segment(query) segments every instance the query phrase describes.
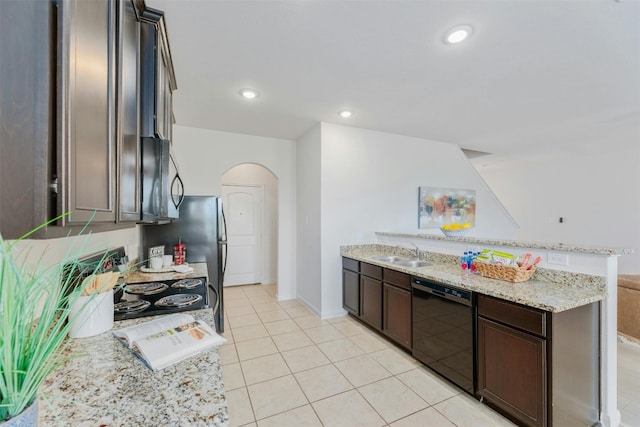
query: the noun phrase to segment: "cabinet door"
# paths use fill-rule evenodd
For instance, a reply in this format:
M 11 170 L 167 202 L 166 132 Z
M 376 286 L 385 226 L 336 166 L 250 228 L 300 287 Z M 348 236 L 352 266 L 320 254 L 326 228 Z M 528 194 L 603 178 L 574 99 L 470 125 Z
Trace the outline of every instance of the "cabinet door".
M 118 158 L 118 221 L 139 221 L 141 217 L 140 207 L 141 193 L 140 189 L 141 159 L 139 123 L 139 74 L 140 26 L 131 0 L 119 0 L 118 7 L 119 30 L 118 81 Z
M 478 391 L 485 399 L 513 416 L 526 426 L 547 426 L 547 381 L 546 340 L 502 325 L 483 318 L 478 318 Z
M 383 286 L 383 332 L 399 344 L 408 349 L 411 349 L 411 292 L 385 283 Z
M 56 173 L 54 161 L 56 150 L 55 140 L 56 128 L 56 86 L 55 82 L 56 28 L 56 5 L 49 1 L 0 1 L 0 233 L 4 239 L 15 239 L 49 219 L 56 216 L 56 200 L 49 186 Z
M 343 269 L 343 308 L 355 316 L 359 316 L 359 299 L 360 291 L 359 274 L 355 272 L 345 269 Z
M 170 118 L 168 117 L 167 104 L 168 99 L 167 94 L 169 92 L 168 87 L 169 82 L 167 72 L 167 66 L 164 43 L 162 38 L 157 35 L 156 38 L 156 85 L 155 92 L 156 90 L 155 106 L 156 114 L 155 131 L 158 136 L 163 139 L 168 139 L 168 134 L 167 130 Z
M 360 318 L 367 323 L 380 331 L 382 328 L 382 282 L 378 280 L 366 276 L 360 275 Z
M 73 0 L 63 6 L 70 8 L 67 21 L 62 25 L 68 33 L 69 42 L 68 63 L 63 55 L 62 60 L 69 72 L 68 102 L 63 109 L 65 125 L 69 129 L 65 142 L 65 151 L 68 155 L 62 163 L 69 172 L 62 176 L 70 178 L 65 187 L 66 203 L 63 209 L 73 212 L 69 217 L 69 223 L 83 223 L 89 220 L 115 222 L 115 152 L 114 111 L 115 76 L 114 65 L 114 1 L 85 1 Z

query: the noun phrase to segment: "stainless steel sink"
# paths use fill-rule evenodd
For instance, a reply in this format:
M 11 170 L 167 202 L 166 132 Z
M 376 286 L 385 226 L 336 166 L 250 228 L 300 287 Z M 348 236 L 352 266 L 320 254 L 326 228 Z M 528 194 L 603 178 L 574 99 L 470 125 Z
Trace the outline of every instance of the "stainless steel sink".
M 430 262 L 421 260 L 406 260 L 408 261 L 403 261 L 395 262 L 395 264 L 413 268 L 424 267 L 432 265 Z
M 376 256 L 371 258 L 374 260 L 385 262 L 394 263 L 410 261 L 411 259 L 407 257 L 397 256 Z
M 386 262 L 397 265 L 414 268 L 423 267 L 427 266 L 432 265 L 432 263 L 414 258 L 405 257 L 401 256 L 376 256 L 371 259 L 379 261 Z

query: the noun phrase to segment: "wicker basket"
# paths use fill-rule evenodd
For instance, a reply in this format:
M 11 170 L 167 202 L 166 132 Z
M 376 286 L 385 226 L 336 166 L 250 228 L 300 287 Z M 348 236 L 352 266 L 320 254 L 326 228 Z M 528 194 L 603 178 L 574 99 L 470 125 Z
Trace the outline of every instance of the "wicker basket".
M 524 282 L 530 279 L 535 271 L 536 267 L 535 265 L 529 269 L 523 269 L 525 268 L 503 266 L 481 262 L 473 261 L 476 267 L 476 271 L 482 276 L 506 281 L 513 282 Z

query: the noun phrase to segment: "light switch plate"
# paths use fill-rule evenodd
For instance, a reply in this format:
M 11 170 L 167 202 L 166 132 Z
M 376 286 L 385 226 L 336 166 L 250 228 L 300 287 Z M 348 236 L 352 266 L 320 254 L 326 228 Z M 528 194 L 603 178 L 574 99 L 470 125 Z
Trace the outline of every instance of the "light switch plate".
M 160 246 L 156 246 L 150 247 L 148 249 L 148 257 L 149 259 L 157 257 L 161 257 L 164 255 L 165 247 L 164 245 L 158 245 Z
M 560 253 L 549 253 L 547 262 L 550 264 L 562 265 L 566 266 L 570 263 L 569 262 L 568 254 Z

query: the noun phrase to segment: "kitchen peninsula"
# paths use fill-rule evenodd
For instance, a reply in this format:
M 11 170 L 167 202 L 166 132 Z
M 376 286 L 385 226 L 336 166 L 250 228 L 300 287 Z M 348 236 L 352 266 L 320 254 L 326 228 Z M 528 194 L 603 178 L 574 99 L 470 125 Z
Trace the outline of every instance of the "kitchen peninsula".
M 382 319 L 392 319 L 397 324 L 396 314 L 388 313 L 387 295 L 390 291 L 396 300 L 388 301 L 398 305 L 398 294 L 409 292 L 388 285 L 397 285 L 397 273 L 417 279 L 424 279 L 474 292 L 478 302 L 478 332 L 479 358 L 490 356 L 494 362 L 509 363 L 513 361 L 500 353 L 483 350 L 482 340 L 506 337 L 512 329 L 504 329 L 516 312 L 528 313 L 532 322 L 524 328 L 516 327 L 520 331 L 530 328 L 532 340 L 539 347 L 529 355 L 537 354 L 546 359 L 550 370 L 539 364 L 540 372 L 529 379 L 536 380 L 540 390 L 546 389 L 545 383 L 549 380 L 549 404 L 545 403 L 547 393 L 534 393 L 529 396 L 542 399 L 541 403 L 527 414 L 506 410 L 514 416 L 525 415 L 520 421 L 527 425 L 564 425 L 558 415 L 563 416 L 556 399 L 569 390 L 553 393 L 563 387 L 557 373 L 567 371 L 566 366 L 572 366 L 568 355 L 579 346 L 593 356 L 584 362 L 595 375 L 583 388 L 591 390 L 589 419 L 598 420 L 605 426 L 619 426 L 616 391 L 616 287 L 617 257 L 634 251 L 625 249 L 583 247 L 563 244 L 549 244 L 469 238 L 450 238 L 437 235 L 420 235 L 393 233 L 376 233 L 377 244 L 343 246 L 340 251 L 343 258 L 343 284 L 351 287 L 355 282 L 352 272 L 360 270 L 360 304 L 366 304 L 367 297 L 371 302 L 371 295 L 382 291 Z M 474 275 L 459 268 L 458 261 L 463 252 L 470 250 L 476 251 L 485 248 L 521 254 L 529 252 L 542 257 L 543 261 L 530 281 L 521 283 L 506 282 Z M 417 268 L 385 261 L 384 255 L 411 256 L 425 255 L 429 264 Z M 479 392 L 487 400 L 493 391 L 480 385 L 484 378 L 479 378 Z M 509 409 L 510 403 L 499 398 L 492 401 Z M 354 301 L 353 292 L 344 287 L 344 296 Z M 364 315 L 369 316 L 372 306 L 361 305 Z M 510 318 L 502 317 L 505 313 L 511 313 Z M 573 410 L 574 404 L 563 405 Z M 384 333 L 385 323 L 379 329 Z M 354 316 L 359 316 L 345 306 Z M 416 340 L 416 329 L 412 335 Z
M 117 426 L 154 425 L 227 426 L 229 420 L 218 351 L 211 349 L 157 372 L 151 370 L 112 335 L 112 330 L 92 337 L 73 339 L 64 355 L 73 357 L 46 379 L 41 389 L 41 398 L 39 404 L 39 425 L 90 425 Z M 187 278 L 189 274 L 164 273 L 151 275 L 137 272 L 126 274 L 127 283 L 145 280 L 166 280 L 170 278 Z M 196 318 L 214 326 L 213 309 L 207 308 L 188 312 Z M 152 320 L 156 316 L 132 319 L 115 322 L 114 330 Z M 195 270 L 192 275 L 206 274 L 206 265 L 194 264 Z

